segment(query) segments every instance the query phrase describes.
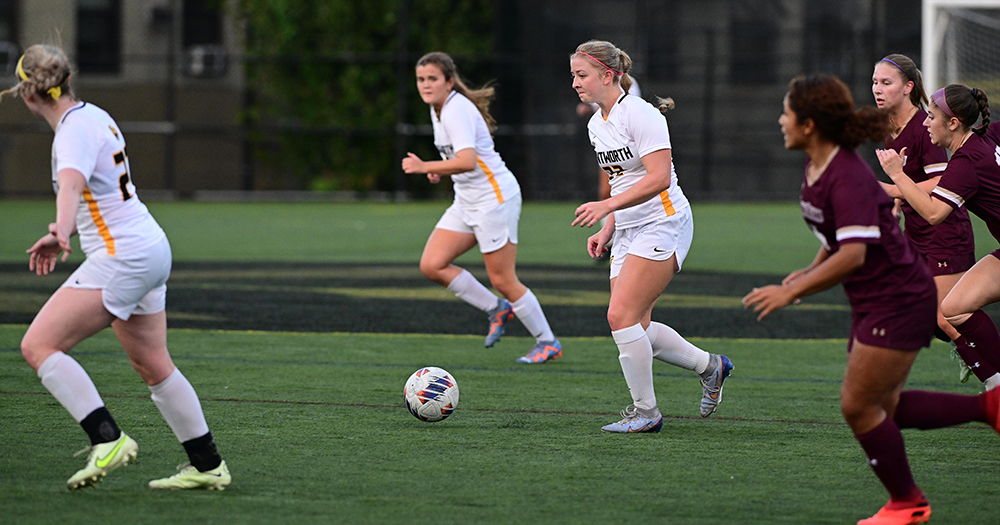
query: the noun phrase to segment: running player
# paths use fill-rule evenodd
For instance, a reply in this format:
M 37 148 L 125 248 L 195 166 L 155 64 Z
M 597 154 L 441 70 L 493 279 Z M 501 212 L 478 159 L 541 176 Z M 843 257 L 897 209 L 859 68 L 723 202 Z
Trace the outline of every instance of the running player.
M 804 150 L 809 159 L 801 189 L 800 203 L 805 221 L 822 243 L 816 257 L 807 268 L 790 273 L 780 284 L 754 289 L 742 299 L 744 305 L 758 313 L 759 320 L 794 301 L 842 282 L 853 312 L 846 370 L 841 390 L 841 409 L 844 417 L 868 457 L 870 466 L 890 494 L 890 501 L 872 517 L 858 521 L 858 525 L 898 525 L 927 522 L 932 512 L 928 501 L 913 479 L 899 428 L 934 429 L 972 421 L 988 422 L 1000 433 L 1000 389 L 976 396 L 918 391 L 901 391 L 920 348 L 928 346 L 933 335 L 937 308 L 936 287 L 923 260 L 901 232 L 892 214 L 893 202 L 879 186 L 875 175 L 854 149 L 865 140 L 884 140 L 890 123 L 883 113 L 871 106 L 855 111 L 850 91 L 838 78 L 822 74 L 792 79 L 779 120 L 786 149 Z M 917 185 L 900 171 L 898 178 L 910 182 L 903 195 Z
M 434 142 L 443 160 L 426 162 L 411 152 L 402 161 L 402 169 L 407 173 L 426 173 L 430 182 L 437 183 L 442 176 L 451 176 L 455 193 L 454 201 L 436 225 L 425 246 L 420 262 L 420 269 L 428 278 L 446 287 L 462 300 L 486 312 L 490 321 L 484 347 L 492 347 L 504 333 L 506 325 L 516 315 L 537 341 L 526 355 L 517 359 L 517 363 L 534 364 L 554 360 L 562 355 L 561 344 L 554 335 L 535 295 L 519 281 L 515 271 L 521 198 L 518 182 L 495 150 L 491 134 L 496 124 L 487 108 L 495 92 L 491 86 L 475 90 L 465 86 L 451 57 L 443 52 L 431 52 L 420 58 L 416 66 L 417 86 L 423 101 L 429 105 L 434 134 Z M 504 297 L 498 298 L 469 272 L 453 264 L 454 260 L 478 244 L 491 283 Z
M 900 151 L 906 148 L 903 172 L 928 194 L 933 189 L 947 165 L 948 157 L 944 148 L 932 144 L 923 123 L 927 115 L 924 108 L 928 102 L 922 83 L 921 73 L 912 60 L 902 54 L 893 54 L 884 58 L 874 66 L 872 91 L 877 105 L 888 113 L 890 122 L 890 140 L 886 141 L 885 147 Z M 975 262 L 973 230 L 966 209 L 959 208 L 938 225 L 931 226 L 903 200 L 900 208 L 905 218 L 905 233 L 926 261 L 937 288 L 939 304 L 959 279 Z M 976 349 L 962 346 L 955 348 L 965 363 L 979 363 L 978 367 L 963 367 L 960 378 L 964 383 L 970 372 L 975 372 L 980 381 L 988 381 L 992 384 L 997 371 L 977 357 Z M 951 341 L 959 340 L 959 334 L 938 311 L 937 325 Z M 882 184 L 891 197 L 902 199 L 899 191 L 893 184 Z
M 171 269 L 171 250 L 165 234 L 138 197 L 130 176 L 124 137 L 115 121 L 104 110 L 75 98 L 70 83 L 71 69 L 63 50 L 53 46 L 37 45 L 29 47 L 16 65 L 17 85 L 1 94 L 19 95 L 31 112 L 48 123 L 55 132 L 52 148 L 53 185 L 57 195 L 56 221 L 48 226 L 49 232 L 28 249 L 30 269 L 43 276 L 53 271 L 60 253 L 64 262 L 71 251 L 70 237 L 78 232 L 86 259 L 45 304 L 26 331 L 21 344 L 22 354 L 44 385 L 82 427 L 92 441 L 86 466 L 67 480 L 71 490 L 93 485 L 113 470 L 137 458 L 138 443 L 119 429 L 86 371 L 67 353 L 79 342 L 111 326 L 132 364 L 151 391 L 151 398 L 188 454 L 190 464 L 171 477 L 150 481 L 149 486 L 156 489 L 224 488 L 232 478 L 217 449 L 204 417 L 198 396 L 184 375 L 173 364 L 166 345 L 165 285 Z
M 906 177 L 902 167 L 907 151 L 881 150 L 877 152 L 881 164 L 912 208 L 931 224 L 938 224 L 964 206 L 984 220 L 993 236 L 1000 240 L 1000 145 L 982 137 L 988 134 L 990 115 L 986 92 L 955 83 L 933 93 L 928 114 L 924 122 L 932 142 L 951 151 L 953 155 L 930 196 Z M 975 370 L 989 367 L 992 371 L 1000 370 L 1000 334 L 992 320 L 981 308 L 1000 299 L 1000 251 L 996 251 L 977 262 L 955 285 L 941 303 L 941 312 L 961 335 L 956 341 L 958 348 L 974 349 L 975 353 L 965 357 L 965 362 Z M 996 375 L 985 382 L 988 389 L 996 388 Z M 983 125 L 972 129 L 981 115 Z
M 678 185 L 673 165 L 670 138 L 666 121 L 657 109 L 640 98 L 628 95 L 631 60 L 627 54 L 609 42 L 589 41 L 577 47 L 570 60 L 573 87 L 583 103 L 596 103 L 601 107 L 588 124 L 590 138 L 596 152 L 598 163 L 608 176 L 612 197 L 579 205 L 572 225 L 591 227 L 607 216 L 605 227 L 588 239 L 588 254 L 596 258 L 612 240 L 610 276 L 611 294 L 607 317 L 633 403 L 622 412 L 623 419 L 601 429 L 608 432 L 658 432 L 662 426 L 662 416 L 658 408 L 653 386 L 652 369 L 653 358 L 696 372 L 701 376 L 703 391 L 700 413 L 703 418 L 712 415 L 721 400 L 722 386 L 734 366 L 727 357 L 708 353 L 693 345 L 668 326 L 651 320 L 653 306 L 676 272 L 680 271 L 693 238 L 693 220 L 688 201 Z M 661 100 L 663 111 L 672 107 L 672 101 Z

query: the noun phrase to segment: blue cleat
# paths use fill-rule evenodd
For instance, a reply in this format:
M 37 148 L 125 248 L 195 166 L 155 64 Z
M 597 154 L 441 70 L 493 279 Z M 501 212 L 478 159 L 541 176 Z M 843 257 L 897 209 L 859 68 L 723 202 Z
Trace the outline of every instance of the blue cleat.
M 537 342 L 528 353 L 527 355 L 518 358 L 515 362 L 525 364 L 534 364 L 543 363 L 561 357 L 562 354 L 561 343 L 556 339 L 552 341 L 542 342 Z
M 709 365 L 706 371 L 708 375 L 700 381 L 703 387 L 703 397 L 700 408 L 700 413 L 701 417 L 707 417 L 716 411 L 718 404 L 721 402 L 723 385 L 726 379 L 730 374 L 734 367 L 729 358 L 723 355 L 711 354 Z
M 652 409 L 646 414 L 640 413 L 640 409 L 630 404 L 621 414 L 624 418 L 618 422 L 604 426 L 601 430 L 605 432 L 618 433 L 656 433 L 660 431 L 662 427 L 663 418 L 657 408 Z
M 514 313 L 511 304 L 506 299 L 500 298 L 496 307 L 488 312 L 488 317 L 490 322 L 489 331 L 486 337 L 484 346 L 487 348 L 492 347 L 501 337 L 504 334 L 506 325 L 513 319 Z

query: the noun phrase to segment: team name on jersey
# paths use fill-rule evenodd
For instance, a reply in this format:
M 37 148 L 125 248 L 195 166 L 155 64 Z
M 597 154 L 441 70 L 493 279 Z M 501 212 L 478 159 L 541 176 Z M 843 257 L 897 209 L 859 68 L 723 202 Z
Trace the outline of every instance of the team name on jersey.
M 614 150 L 600 151 L 596 152 L 598 163 L 602 165 L 607 164 L 622 162 L 626 160 L 634 158 L 635 157 L 628 146 Z
M 824 215 L 822 210 L 805 201 L 800 201 L 800 205 L 802 210 L 803 215 L 806 219 L 820 224 L 824 222 Z
M 439 153 L 447 159 L 451 159 L 454 158 L 454 151 L 453 146 L 449 144 L 450 145 L 446 145 L 438 146 Z

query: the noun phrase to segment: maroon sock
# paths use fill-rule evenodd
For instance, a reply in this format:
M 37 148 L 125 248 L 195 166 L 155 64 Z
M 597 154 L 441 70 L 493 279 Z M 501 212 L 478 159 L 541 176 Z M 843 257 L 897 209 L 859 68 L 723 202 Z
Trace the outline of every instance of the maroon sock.
M 879 479 L 889 492 L 892 501 L 910 501 L 919 490 L 913 479 L 906 455 L 904 443 L 900 430 L 892 419 L 886 418 L 883 422 L 870 431 L 862 435 L 855 435 L 866 454 L 870 465 Z
M 986 359 L 981 356 L 977 350 L 969 346 L 968 341 L 964 335 L 960 335 L 955 341 L 957 351 L 962 359 L 980 381 L 983 382 L 998 372 Z
M 974 421 L 985 421 L 985 415 L 981 409 L 979 396 L 963 395 L 947 393 L 910 390 L 901 393 L 893 420 L 899 428 L 915 428 L 923 430 L 941 428 Z
M 978 355 L 979 359 L 972 358 L 965 361 L 971 367 L 977 363 L 979 367 L 973 367 L 973 371 L 987 363 L 995 374 L 1000 368 L 1000 333 L 991 318 L 983 310 L 977 310 L 970 318 L 956 328 L 961 335 L 956 342 L 960 355 L 963 351 L 963 347 L 970 349 Z M 992 374 L 980 378 L 980 372 L 976 371 L 976 375 L 982 380 L 992 376 Z

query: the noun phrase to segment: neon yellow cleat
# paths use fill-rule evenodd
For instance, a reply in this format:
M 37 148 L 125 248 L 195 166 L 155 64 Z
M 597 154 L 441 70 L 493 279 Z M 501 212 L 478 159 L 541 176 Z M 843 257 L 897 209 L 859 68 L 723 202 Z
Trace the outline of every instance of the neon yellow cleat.
M 231 482 L 231 476 L 224 459 L 217 468 L 202 473 L 188 463 L 178 466 L 178 472 L 170 477 L 150 481 L 148 486 L 152 489 L 169 489 L 173 490 L 190 489 L 199 489 L 224 490 Z
M 71 491 L 93 485 L 103 480 L 106 474 L 121 466 L 126 465 L 131 461 L 136 461 L 138 446 L 136 442 L 125 433 L 121 433 L 120 437 L 114 441 L 95 445 L 82 450 L 74 456 L 90 451 L 87 466 L 77 472 L 67 481 L 67 486 Z

